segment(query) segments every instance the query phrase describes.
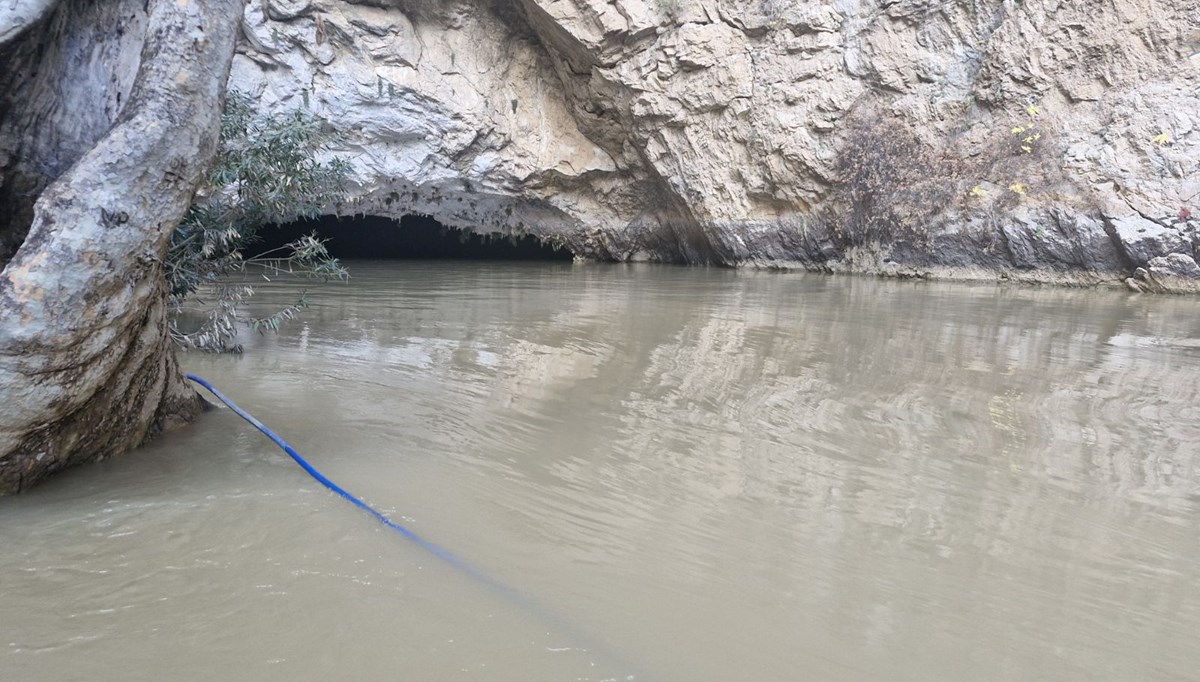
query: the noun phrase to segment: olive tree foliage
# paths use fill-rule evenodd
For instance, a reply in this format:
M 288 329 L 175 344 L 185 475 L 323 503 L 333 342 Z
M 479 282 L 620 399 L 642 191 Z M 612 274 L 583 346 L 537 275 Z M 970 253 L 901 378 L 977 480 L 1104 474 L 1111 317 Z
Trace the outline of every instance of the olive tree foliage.
M 169 290 L 171 337 L 180 347 L 215 352 L 240 352 L 240 346 L 231 343 L 240 327 L 260 332 L 277 331 L 282 323 L 293 318 L 308 304 L 306 292 L 293 303 L 265 317 L 246 316 L 240 309 L 255 292 L 251 281 L 270 281 L 279 277 L 307 278 L 324 281 L 347 278 L 347 272 L 327 251 L 323 243 L 312 234 L 268 252 L 249 257 L 244 254 L 258 240 L 259 231 L 282 216 L 311 219 L 342 200 L 349 165 L 342 160 L 318 160 L 331 143 L 322 121 L 302 109 L 286 114 L 260 116 L 255 113 L 246 94 L 230 92 L 222 118 L 220 144 L 216 160 L 190 208 L 173 235 L 165 266 Z

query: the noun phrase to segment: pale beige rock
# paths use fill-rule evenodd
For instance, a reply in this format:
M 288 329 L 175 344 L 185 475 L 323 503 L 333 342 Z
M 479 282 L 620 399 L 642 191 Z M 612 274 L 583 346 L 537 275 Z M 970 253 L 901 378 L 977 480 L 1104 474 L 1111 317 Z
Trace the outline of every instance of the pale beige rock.
M 525 231 L 562 240 L 579 255 L 604 259 L 650 258 L 662 260 L 1072 282 L 1118 282 L 1154 257 L 1194 251 L 1197 218 L 1178 218 L 1184 208 L 1200 216 L 1200 14 L 1191 0 L 977 0 L 826 0 L 544 0 L 350 3 L 337 0 L 269 0 L 265 14 L 257 0 L 245 12 L 245 39 L 234 69 L 233 86 L 255 95 L 265 111 L 306 105 L 340 130 L 358 183 L 350 211 L 396 216 L 417 212 L 476 231 Z M 1141 221 L 1168 240 L 1147 239 L 1128 224 Z
M 1138 268 L 1134 275 L 1125 282 L 1131 290 L 1141 292 L 1164 293 L 1200 293 L 1200 265 L 1190 256 L 1178 253 L 1173 253 L 1167 256 L 1157 257 L 1149 261 L 1146 268 Z

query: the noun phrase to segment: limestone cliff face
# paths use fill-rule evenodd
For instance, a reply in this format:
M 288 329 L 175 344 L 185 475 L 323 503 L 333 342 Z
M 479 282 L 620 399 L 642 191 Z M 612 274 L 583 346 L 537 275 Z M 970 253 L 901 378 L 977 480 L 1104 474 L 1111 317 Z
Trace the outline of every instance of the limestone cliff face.
M 423 212 L 453 226 L 479 231 L 527 232 L 563 243 L 586 257 L 1086 283 L 1130 280 L 1131 286 L 1177 290 L 1191 287 L 1200 225 L 1200 10 L 1192 0 L 497 0 L 251 0 L 230 85 L 256 97 L 264 111 L 306 106 L 339 130 L 358 185 L 345 211 L 391 216 Z

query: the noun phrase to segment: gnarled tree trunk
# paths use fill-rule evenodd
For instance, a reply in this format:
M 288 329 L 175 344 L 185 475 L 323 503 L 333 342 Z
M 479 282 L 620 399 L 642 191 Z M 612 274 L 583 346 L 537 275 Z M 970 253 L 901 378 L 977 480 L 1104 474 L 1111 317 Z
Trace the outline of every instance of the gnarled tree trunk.
M 1 236 L 24 232 L 20 201 L 39 193 L 25 239 L 0 278 L 0 493 L 18 491 L 59 468 L 134 448 L 163 423 L 192 416 L 202 404 L 180 375 L 168 338 L 163 261 L 171 236 L 217 147 L 221 103 L 242 9 L 241 0 L 117 0 L 109 2 L 18 0 L 0 19 L 0 176 Z

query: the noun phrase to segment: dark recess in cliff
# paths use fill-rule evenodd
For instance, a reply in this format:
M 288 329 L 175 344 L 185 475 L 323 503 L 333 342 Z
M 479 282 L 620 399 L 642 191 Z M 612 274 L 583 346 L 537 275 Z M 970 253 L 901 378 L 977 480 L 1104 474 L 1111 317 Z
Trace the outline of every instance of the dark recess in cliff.
M 318 238 L 327 240 L 326 247 L 332 256 L 341 259 L 427 259 L 572 261 L 573 254 L 565 248 L 555 249 L 551 244 L 529 235 L 513 238 L 501 234 L 481 235 L 450 228 L 427 216 L 410 215 L 398 220 L 375 216 L 343 217 L 329 216 L 266 227 L 259 232 L 261 240 L 249 251 L 252 256 L 282 246 L 304 235 L 315 232 Z

